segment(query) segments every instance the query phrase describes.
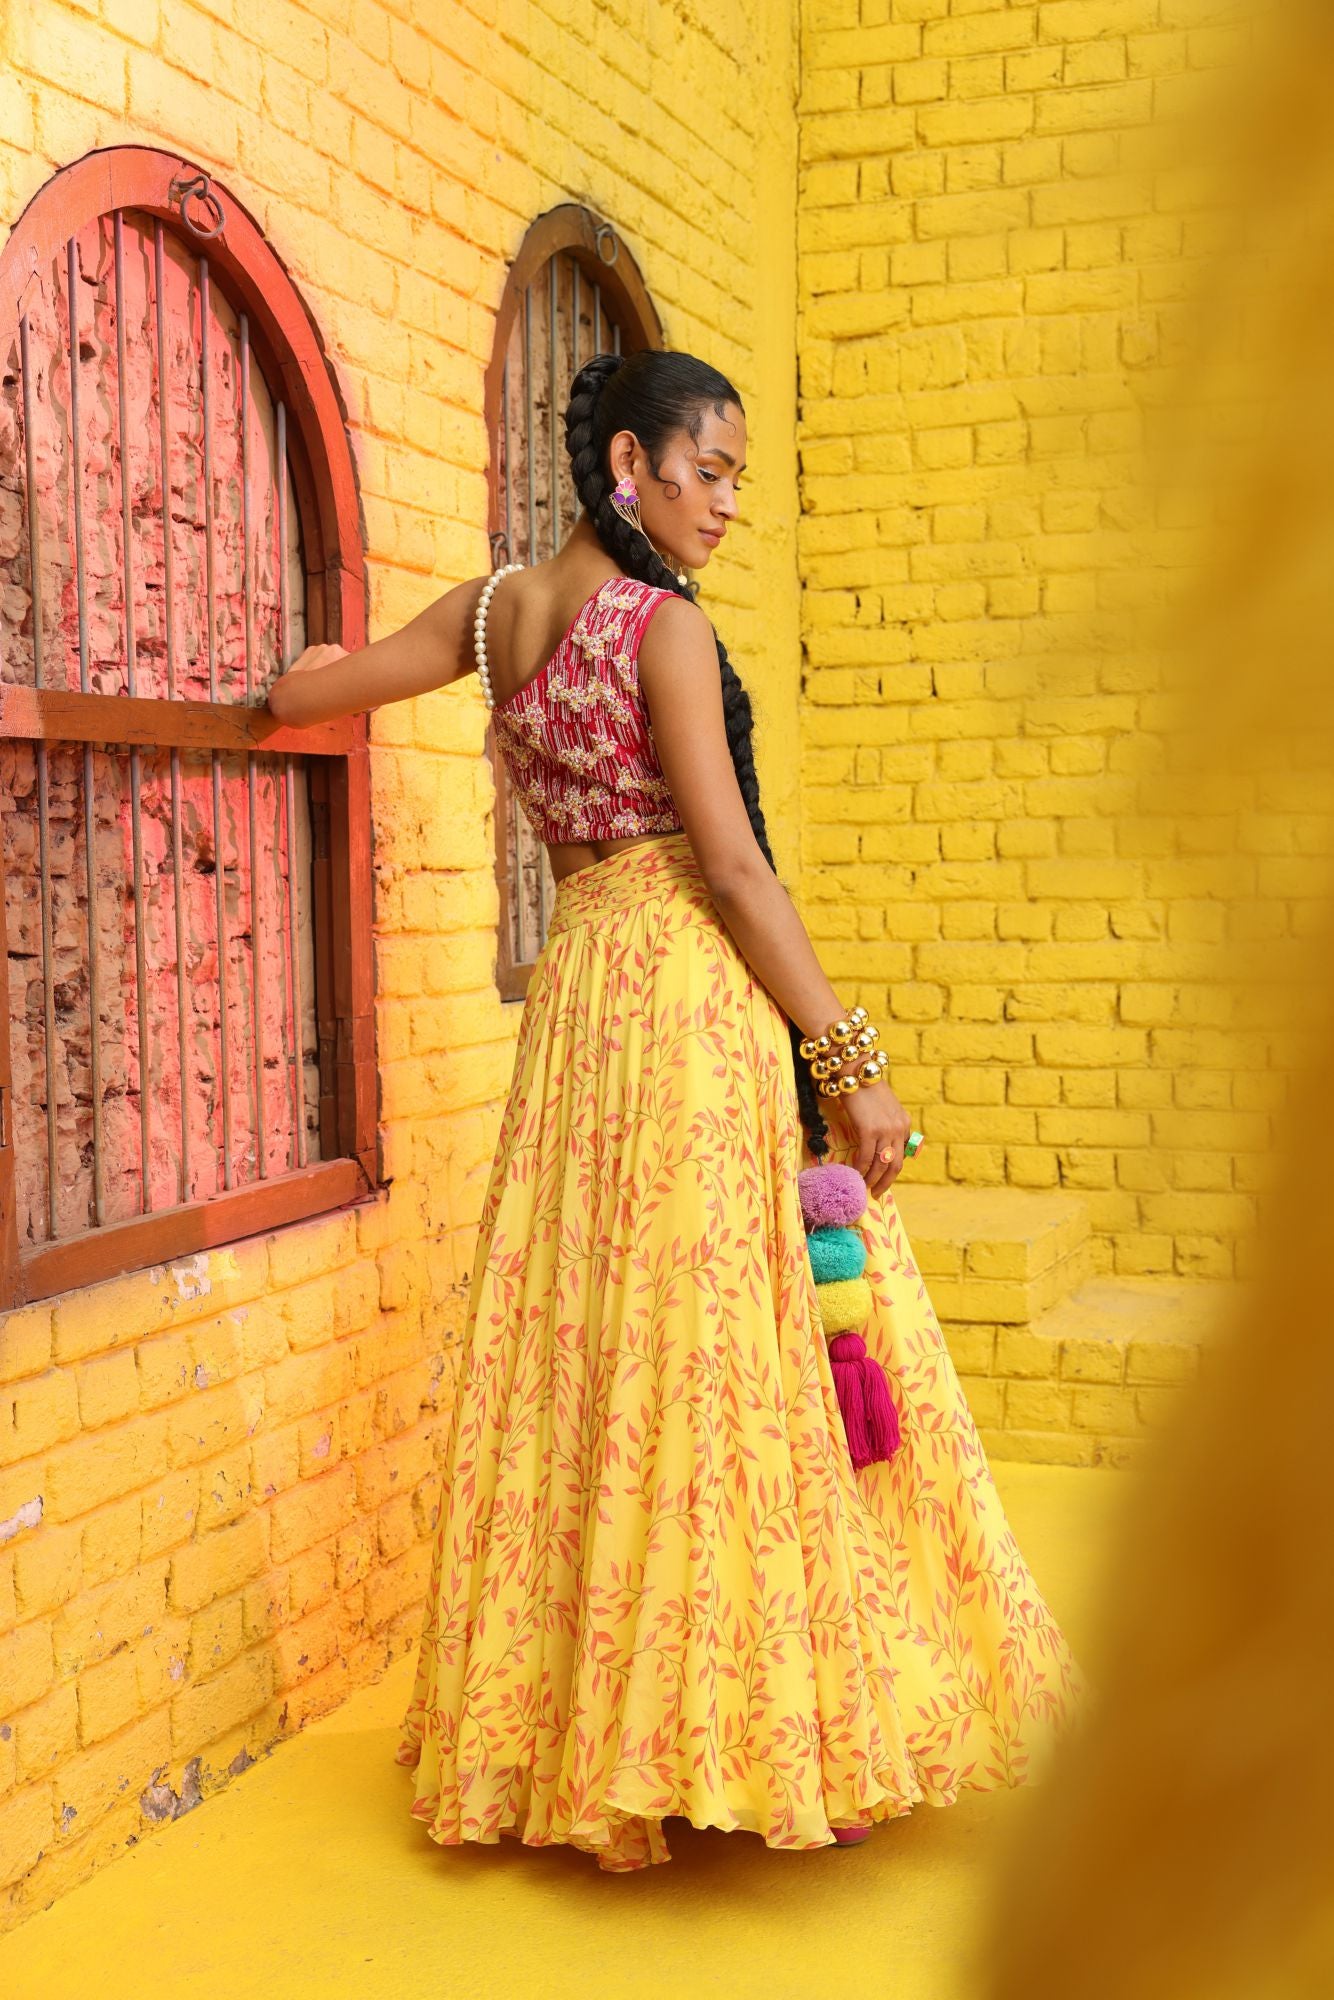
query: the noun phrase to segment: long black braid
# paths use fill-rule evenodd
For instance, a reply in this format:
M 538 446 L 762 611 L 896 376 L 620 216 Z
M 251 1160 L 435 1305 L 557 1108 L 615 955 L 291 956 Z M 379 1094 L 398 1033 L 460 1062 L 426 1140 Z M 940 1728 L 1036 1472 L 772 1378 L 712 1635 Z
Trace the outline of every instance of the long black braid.
M 719 371 L 690 355 L 672 350 L 645 349 L 627 357 L 611 353 L 595 355 L 575 373 L 565 416 L 565 436 L 575 490 L 605 549 L 625 574 L 694 601 L 698 586 L 680 583 L 675 572 L 612 504 L 606 453 L 608 440 L 622 428 L 634 432 L 656 476 L 659 456 L 673 435 L 684 429 L 697 440 L 701 411 L 712 405 L 721 416 L 727 403 L 742 408 L 736 389 Z M 715 630 L 728 747 L 756 842 L 769 867 L 777 874 L 762 810 L 752 744 L 753 716 L 750 698 Z M 798 1110 L 812 1157 L 822 1158 L 829 1149 L 829 1134 L 813 1078 L 799 1048 L 802 1031 L 790 1021 Z

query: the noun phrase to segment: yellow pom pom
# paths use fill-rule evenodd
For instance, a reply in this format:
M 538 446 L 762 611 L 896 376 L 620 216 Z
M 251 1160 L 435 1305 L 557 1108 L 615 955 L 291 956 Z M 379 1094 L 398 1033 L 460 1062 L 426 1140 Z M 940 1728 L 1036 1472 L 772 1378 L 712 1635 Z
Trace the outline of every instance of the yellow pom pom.
M 830 1281 L 815 1286 L 824 1334 L 831 1338 L 838 1334 L 858 1329 L 870 1319 L 873 1302 L 869 1282 L 863 1277 Z

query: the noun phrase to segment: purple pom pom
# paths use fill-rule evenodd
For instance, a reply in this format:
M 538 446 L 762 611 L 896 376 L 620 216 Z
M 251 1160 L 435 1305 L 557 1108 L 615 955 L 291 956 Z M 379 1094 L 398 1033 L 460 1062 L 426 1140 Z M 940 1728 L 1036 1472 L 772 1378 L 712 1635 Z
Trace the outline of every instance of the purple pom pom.
M 855 1167 L 837 1162 L 825 1162 L 797 1173 L 797 1179 L 800 1205 L 807 1230 L 818 1227 L 844 1227 L 854 1225 L 866 1210 L 867 1194 L 865 1181 Z

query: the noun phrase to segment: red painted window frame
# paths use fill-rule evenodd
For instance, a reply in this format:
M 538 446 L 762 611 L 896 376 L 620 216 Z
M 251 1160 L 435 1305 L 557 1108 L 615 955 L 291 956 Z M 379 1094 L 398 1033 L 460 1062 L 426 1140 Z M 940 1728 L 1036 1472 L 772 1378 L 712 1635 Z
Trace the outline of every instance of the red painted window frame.
M 497 313 L 491 357 L 484 381 L 484 410 L 488 440 L 488 531 L 493 568 L 513 559 L 508 539 L 506 497 L 501 481 L 501 451 L 497 443 L 502 423 L 505 364 L 515 323 L 523 310 L 525 290 L 534 284 L 556 253 L 569 253 L 612 301 L 621 329 L 622 354 L 665 345 L 660 317 L 632 253 L 612 224 L 582 203 L 559 204 L 531 223 L 511 264 Z M 485 744 L 495 783 L 495 867 L 499 896 L 496 979 L 501 1001 L 524 999 L 536 960 L 519 960 L 513 952 L 513 895 L 506 833 L 512 810 L 512 793 L 502 755 L 498 752 L 493 724 L 488 722 Z
M 0 1310 L 202 1250 L 371 1197 L 381 1183 L 375 1043 L 368 724 L 364 714 L 306 730 L 279 727 L 265 707 L 144 699 L 0 686 L 0 738 L 296 754 L 308 760 L 314 837 L 316 1002 L 320 1059 L 320 1162 L 215 1196 L 20 1250 L 15 1199 L 7 944 L 0 941 Z M 211 272 L 249 316 L 255 359 L 289 411 L 288 447 L 302 531 L 308 639 L 355 649 L 365 644 L 367 591 L 359 494 L 344 414 L 317 329 L 285 267 L 234 193 L 217 183 L 225 227 L 205 244 Z M 131 209 L 160 219 L 193 249 L 200 245 L 183 224 L 181 187 L 204 171 L 175 152 L 123 145 L 93 152 L 55 173 L 29 201 L 0 253 L 0 323 L 17 329 L 32 275 L 58 257 L 71 233 L 112 210 Z M 4 911 L 4 860 L 0 853 L 0 927 Z

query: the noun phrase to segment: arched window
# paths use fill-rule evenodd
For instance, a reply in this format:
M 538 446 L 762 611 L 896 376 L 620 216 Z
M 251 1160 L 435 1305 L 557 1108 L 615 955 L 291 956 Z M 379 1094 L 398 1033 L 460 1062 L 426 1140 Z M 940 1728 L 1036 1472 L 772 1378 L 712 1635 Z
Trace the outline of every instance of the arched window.
M 547 212 L 530 227 L 511 267 L 499 309 L 493 351 L 485 382 L 485 410 L 491 447 L 489 471 L 489 527 L 493 568 L 512 560 L 538 562 L 555 554 L 579 515 L 564 444 L 563 415 L 571 380 L 578 367 L 598 352 L 630 353 L 664 345 L 660 321 L 633 258 L 611 225 L 580 204 L 565 203 Z M 555 887 L 546 853 L 524 819 L 489 730 L 487 739 L 496 785 L 496 864 L 501 903 L 497 975 L 501 999 L 523 999 L 534 960 L 544 941 Z
M 282 265 L 235 198 L 169 153 L 134 146 L 93 153 L 55 175 L 28 205 L 0 256 L 0 798 L 4 843 L 0 981 L 0 1306 L 38 1297 L 341 1205 L 376 1183 L 368 795 L 365 718 L 300 732 L 279 729 L 261 706 L 268 682 L 310 639 L 365 643 L 364 569 L 355 478 L 340 408 L 315 328 Z

